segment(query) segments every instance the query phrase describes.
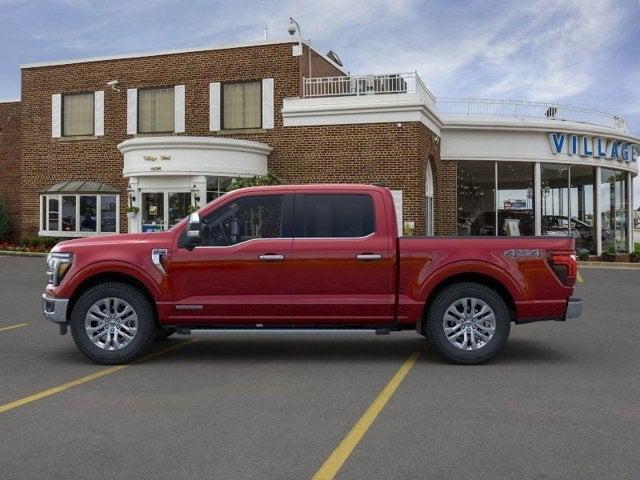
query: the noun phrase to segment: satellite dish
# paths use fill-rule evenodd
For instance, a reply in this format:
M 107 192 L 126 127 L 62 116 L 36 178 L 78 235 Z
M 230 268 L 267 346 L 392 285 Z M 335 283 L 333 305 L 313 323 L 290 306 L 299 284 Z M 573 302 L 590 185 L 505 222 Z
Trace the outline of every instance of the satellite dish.
M 343 64 L 339 56 L 332 50 L 330 50 L 327 54 L 326 56 L 338 65 L 342 67 L 344 65 Z

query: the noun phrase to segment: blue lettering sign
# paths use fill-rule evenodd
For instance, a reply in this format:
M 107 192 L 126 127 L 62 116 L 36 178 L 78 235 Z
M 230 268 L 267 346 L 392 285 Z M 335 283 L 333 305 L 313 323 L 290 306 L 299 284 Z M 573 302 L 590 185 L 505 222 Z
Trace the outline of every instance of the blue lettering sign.
M 551 142 L 553 154 L 563 153 L 562 152 L 565 140 L 565 134 L 551 133 L 549 136 Z
M 578 155 L 578 136 L 576 135 L 571 135 L 570 138 L 570 142 L 568 146 L 568 154 L 571 155 Z
M 548 134 L 552 154 L 579 155 L 583 157 L 605 158 L 609 160 L 615 160 L 629 162 L 637 162 L 640 154 L 640 144 L 613 139 L 608 139 L 601 137 L 594 137 L 587 135 L 566 134 L 564 133 L 554 132 Z
M 611 148 L 610 159 L 614 160 L 619 158 L 618 147 L 618 142 L 614 140 L 612 140 L 611 143 Z
M 620 148 L 620 152 L 621 160 L 628 162 L 629 160 L 629 144 L 625 142 L 623 142 Z
M 586 136 L 582 136 L 581 138 L 580 149 L 580 155 L 583 156 L 593 156 L 593 148 L 592 141 L 591 137 Z

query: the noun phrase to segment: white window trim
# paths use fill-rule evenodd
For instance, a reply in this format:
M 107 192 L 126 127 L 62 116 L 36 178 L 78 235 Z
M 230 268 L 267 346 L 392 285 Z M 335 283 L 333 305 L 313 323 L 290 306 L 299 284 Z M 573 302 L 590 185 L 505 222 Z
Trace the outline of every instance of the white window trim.
M 127 90 L 127 135 L 135 135 L 138 133 L 137 122 L 138 109 L 137 102 L 137 89 L 133 88 Z
M 62 135 L 62 94 L 54 94 L 51 96 L 52 102 L 52 138 L 60 138 Z
M 261 94 L 262 108 L 262 129 L 273 129 L 275 121 L 275 108 L 274 103 L 275 99 L 274 88 L 274 78 L 267 78 L 262 80 L 262 90 Z
M 104 91 L 94 91 L 94 136 L 104 136 Z
M 209 110 L 210 124 L 209 131 L 220 131 L 221 129 L 222 116 L 221 107 L 221 82 L 214 82 L 209 84 Z
M 95 194 L 87 193 L 71 193 L 49 194 L 39 194 L 40 223 L 39 228 L 45 222 L 46 230 L 39 229 L 38 235 L 41 236 L 65 238 L 77 238 L 99 236 L 118 235 L 120 232 L 120 195 L 116 193 Z M 80 216 L 80 197 L 85 196 L 96 197 L 96 232 L 92 232 L 80 231 L 80 224 L 79 220 Z M 101 218 L 101 196 L 116 196 L 116 232 L 100 232 Z M 71 196 L 76 197 L 76 229 L 74 232 L 70 231 L 62 231 L 62 196 Z M 49 198 L 56 198 L 58 201 L 58 224 L 61 230 L 49 230 L 49 217 L 48 213 L 49 207 Z M 46 197 L 45 206 L 45 210 L 42 209 L 42 197 Z
M 186 92 L 185 85 L 176 85 L 174 88 L 174 133 L 184 133 L 186 129 L 185 120 L 185 115 L 186 109 L 185 105 L 186 99 Z

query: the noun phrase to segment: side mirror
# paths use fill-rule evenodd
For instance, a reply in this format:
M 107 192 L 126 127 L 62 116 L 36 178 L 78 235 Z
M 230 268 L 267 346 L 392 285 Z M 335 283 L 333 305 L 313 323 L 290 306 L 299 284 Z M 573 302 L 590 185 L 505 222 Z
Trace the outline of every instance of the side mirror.
M 202 243 L 202 230 L 199 216 L 198 212 L 194 212 L 190 215 L 188 224 L 187 231 L 186 245 L 187 249 L 191 250 Z

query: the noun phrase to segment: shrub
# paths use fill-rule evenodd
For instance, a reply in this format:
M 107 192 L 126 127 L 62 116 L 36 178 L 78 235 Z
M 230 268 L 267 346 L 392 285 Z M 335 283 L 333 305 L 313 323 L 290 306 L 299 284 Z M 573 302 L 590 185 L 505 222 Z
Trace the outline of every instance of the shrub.
M 579 249 L 577 253 L 578 254 L 578 258 L 582 261 L 586 261 L 588 260 L 590 255 L 590 251 L 587 249 Z
M 617 254 L 615 247 L 616 246 L 610 245 L 609 245 L 602 255 L 602 259 L 605 261 L 609 261 L 611 262 L 615 261 Z
M 266 175 L 258 175 L 251 177 L 244 177 L 234 178 L 227 190 L 228 191 L 236 190 L 240 188 L 260 186 L 273 185 L 278 185 L 282 183 L 279 177 L 271 173 L 267 173 Z

